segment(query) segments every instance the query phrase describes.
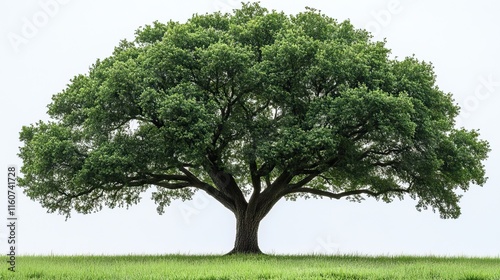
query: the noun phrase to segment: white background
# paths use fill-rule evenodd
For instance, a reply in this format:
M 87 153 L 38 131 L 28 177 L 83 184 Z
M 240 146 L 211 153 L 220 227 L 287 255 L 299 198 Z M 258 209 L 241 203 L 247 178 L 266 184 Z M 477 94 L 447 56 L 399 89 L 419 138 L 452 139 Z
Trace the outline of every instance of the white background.
M 431 211 L 417 212 L 414 207 L 416 201 L 408 200 L 387 204 L 369 199 L 360 204 L 326 199 L 292 202 L 280 201 L 262 223 L 259 236 L 261 249 L 268 253 L 290 254 L 325 253 L 393 255 L 397 254 L 491 256 L 500 256 L 499 118 L 500 92 L 500 2 L 483 0 L 475 1 L 344 0 L 330 1 L 270 1 L 260 1 L 263 6 L 293 14 L 303 11 L 305 6 L 311 6 L 340 21 L 350 19 L 356 27 L 369 29 L 378 41 L 386 38 L 393 55 L 401 58 L 414 54 L 417 58 L 434 63 L 439 88 L 453 94 L 462 111 L 458 124 L 469 129 L 480 129 L 481 137 L 490 141 L 492 151 L 486 165 L 489 180 L 483 189 L 473 185 L 461 200 L 462 216 L 456 220 L 443 220 Z M 196 1 L 192 0 L 176 1 L 144 0 L 138 1 L 26 0 L 22 1 L 1 1 L 0 6 L 0 69 L 1 127 L 0 158 L 1 182 L 6 185 L 6 167 L 10 164 L 23 165 L 17 155 L 20 144 L 18 139 L 21 126 L 47 119 L 46 108 L 52 95 L 61 91 L 73 76 L 86 72 L 95 59 L 108 57 L 120 39 L 133 39 L 135 29 L 156 20 L 164 22 L 171 20 L 184 22 L 194 13 L 204 13 L 218 10 L 229 11 L 240 6 L 239 1 L 227 0 Z M 231 213 L 211 198 L 200 196 L 188 203 L 174 202 L 161 217 L 157 214 L 148 192 L 141 203 L 129 209 L 107 209 L 91 215 L 74 214 L 69 221 L 56 214 L 49 214 L 35 202 L 20 194 L 18 205 L 20 221 L 19 232 L 19 254 L 162 254 L 170 253 L 199 254 L 217 254 L 229 251 L 233 246 L 235 221 Z M 0 199 L 0 217 L 6 217 L 6 189 L 2 188 Z M 0 250 L 7 252 L 6 227 L 0 226 Z

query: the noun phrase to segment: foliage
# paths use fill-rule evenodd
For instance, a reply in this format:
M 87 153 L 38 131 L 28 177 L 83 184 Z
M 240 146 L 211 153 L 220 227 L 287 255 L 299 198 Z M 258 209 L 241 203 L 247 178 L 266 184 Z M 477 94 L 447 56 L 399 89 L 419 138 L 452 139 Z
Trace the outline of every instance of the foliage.
M 53 96 L 48 112 L 53 120 L 23 127 L 20 138 L 24 144 L 19 154 L 23 161 L 21 184 L 30 198 L 38 201 L 50 211 L 69 215 L 72 209 L 82 213 L 97 211 L 103 207 L 128 206 L 139 202 L 141 193 L 149 187 L 157 187 L 153 197 L 160 211 L 174 199 L 190 199 L 196 190 L 203 190 L 235 213 L 251 211 L 260 221 L 277 201 L 284 197 L 292 199 L 303 196 L 360 199 L 364 196 L 378 197 L 387 202 L 406 195 L 417 200 L 417 209 L 433 208 L 446 218 L 456 218 L 460 215 L 459 194 L 472 184 L 483 185 L 486 180 L 483 163 L 489 150 L 488 142 L 479 139 L 479 132 L 455 128 L 454 119 L 459 111 L 451 95 L 438 89 L 432 65 L 412 57 L 392 59 L 384 42 L 375 42 L 365 30 L 356 29 L 349 21 L 339 22 L 311 8 L 299 14 L 289 16 L 276 11 L 269 11 L 258 4 L 245 4 L 232 14 L 217 13 L 194 16 L 185 23 L 156 23 L 137 29 L 135 41 L 122 41 L 110 57 L 95 62 L 87 74 L 77 75 L 62 92 Z

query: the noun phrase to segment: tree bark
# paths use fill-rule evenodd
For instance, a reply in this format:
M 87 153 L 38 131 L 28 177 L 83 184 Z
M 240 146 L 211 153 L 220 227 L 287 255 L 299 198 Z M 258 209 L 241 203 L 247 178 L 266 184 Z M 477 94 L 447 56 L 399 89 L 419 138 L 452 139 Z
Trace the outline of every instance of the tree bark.
M 235 240 L 234 247 L 227 255 L 236 254 L 262 254 L 258 244 L 258 231 L 260 220 L 256 217 L 255 213 L 248 215 L 248 213 L 244 213 L 246 214 L 236 216 L 237 221 L 236 224 L 236 236 Z

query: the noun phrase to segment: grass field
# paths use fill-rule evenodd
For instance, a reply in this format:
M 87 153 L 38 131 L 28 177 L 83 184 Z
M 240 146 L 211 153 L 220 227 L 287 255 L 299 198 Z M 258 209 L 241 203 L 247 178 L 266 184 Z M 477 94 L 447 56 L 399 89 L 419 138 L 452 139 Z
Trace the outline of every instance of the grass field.
M 465 280 L 494 279 L 500 280 L 500 258 L 450 258 L 428 257 L 373 257 L 351 256 L 215 256 L 196 256 L 167 255 L 163 256 L 18 256 L 15 273 L 7 271 L 8 265 L 5 261 L 0 275 L 0 279 L 114 279 L 226 279 L 411 279 L 460 279 Z

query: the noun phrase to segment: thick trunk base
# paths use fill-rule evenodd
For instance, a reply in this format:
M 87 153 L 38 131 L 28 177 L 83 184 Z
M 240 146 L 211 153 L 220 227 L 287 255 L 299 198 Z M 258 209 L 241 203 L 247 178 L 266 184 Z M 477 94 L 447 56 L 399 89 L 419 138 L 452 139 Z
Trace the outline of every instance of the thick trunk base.
M 250 218 L 237 218 L 236 229 L 236 236 L 234 248 L 226 255 L 245 254 L 263 254 L 259 247 L 258 242 L 258 230 L 260 222 Z

